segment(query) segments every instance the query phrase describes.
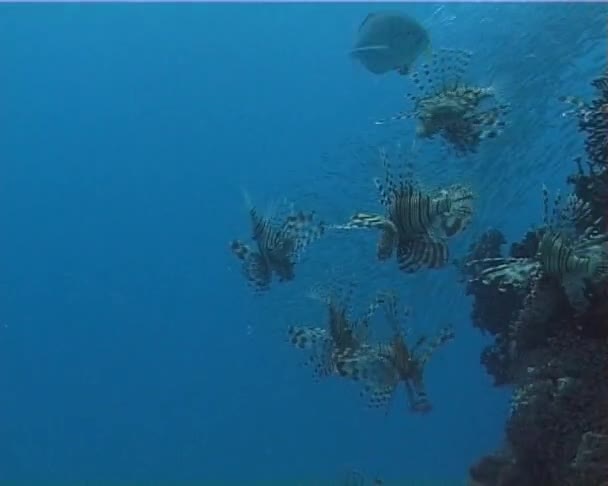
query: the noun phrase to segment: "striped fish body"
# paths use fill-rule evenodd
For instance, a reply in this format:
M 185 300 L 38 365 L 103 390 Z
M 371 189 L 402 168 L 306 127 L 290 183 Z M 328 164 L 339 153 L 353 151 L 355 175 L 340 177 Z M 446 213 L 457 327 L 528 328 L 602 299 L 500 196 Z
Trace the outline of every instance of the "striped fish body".
M 261 220 L 260 224 L 254 227 L 254 238 L 258 246 L 259 256 L 257 266 L 267 268 L 269 273 L 275 272 L 280 282 L 294 280 L 295 274 L 295 265 L 291 256 L 294 249 L 294 241 L 275 229 L 265 220 Z
M 572 247 L 566 243 L 560 233 L 548 231 L 542 236 L 539 244 L 538 257 L 542 270 L 546 275 L 560 279 L 569 274 L 580 273 L 588 275 L 592 272 L 590 257 L 578 256 Z
M 450 211 L 451 203 L 449 197 L 434 198 L 416 189 L 410 184 L 402 184 L 400 190 L 394 194 L 389 209 L 389 219 L 397 229 L 400 239 L 404 240 L 412 238 L 416 236 L 429 234 L 438 217 Z
M 276 259 L 278 254 L 282 253 L 285 243 L 280 232 L 273 228 L 271 223 L 268 219 L 260 217 L 257 213 L 256 208 L 251 208 L 250 213 L 252 224 L 252 239 L 256 242 L 260 255 L 269 262 L 274 258 Z
M 409 273 L 415 272 L 422 268 L 434 269 L 443 267 L 447 263 L 449 256 L 449 250 L 447 244 L 442 240 L 436 240 L 424 235 L 417 238 L 400 241 L 397 248 L 397 260 L 400 270 Z
M 399 191 L 393 199 L 389 209 L 389 218 L 397 229 L 398 234 L 397 255 L 397 260 L 399 267 L 402 271 L 410 273 L 415 272 L 422 268 L 439 268 L 445 265 L 448 259 L 449 253 L 447 245 L 444 241 L 433 236 L 432 231 L 441 216 L 449 212 L 451 208 L 451 201 L 449 197 L 434 198 L 422 192 L 407 184 L 403 184 Z

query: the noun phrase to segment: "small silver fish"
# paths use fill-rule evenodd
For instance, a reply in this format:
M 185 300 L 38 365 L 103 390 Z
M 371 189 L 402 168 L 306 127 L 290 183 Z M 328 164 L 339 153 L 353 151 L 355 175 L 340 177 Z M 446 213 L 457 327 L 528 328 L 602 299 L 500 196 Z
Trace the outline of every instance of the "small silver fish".
M 375 74 L 384 74 L 392 70 L 404 75 L 408 73 L 412 65 L 423 52 L 430 52 L 430 39 L 426 30 L 414 19 L 404 14 L 396 12 L 369 13 L 359 27 L 355 44 L 350 53 L 351 57 L 358 59 L 367 70 Z

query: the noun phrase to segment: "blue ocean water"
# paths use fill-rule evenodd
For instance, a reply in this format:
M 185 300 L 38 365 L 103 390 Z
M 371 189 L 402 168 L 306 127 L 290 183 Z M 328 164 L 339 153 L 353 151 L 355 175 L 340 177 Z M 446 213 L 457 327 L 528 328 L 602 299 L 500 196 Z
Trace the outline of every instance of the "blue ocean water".
M 375 197 L 371 178 L 378 170 L 355 155 L 362 150 L 412 140 L 411 127 L 383 128 L 372 122 L 402 109 L 405 81 L 397 75 L 373 76 L 347 57 L 356 29 L 369 10 L 396 7 L 376 4 L 241 4 L 1 5 L 0 208 L 0 480 L 106 481 L 306 481 L 336 479 L 352 468 L 387 479 L 444 479 L 459 485 L 472 461 L 500 446 L 510 390 L 493 388 L 478 358 L 485 339 L 469 322 L 470 303 L 455 269 L 410 276 L 373 260 L 373 238 L 328 236 L 311 247 L 294 281 L 256 297 L 247 287 L 227 243 L 250 232 L 242 188 L 261 206 L 285 196 L 331 221 L 340 221 Z M 515 240 L 541 217 L 540 184 L 562 189 L 582 143 L 560 115 L 559 95 L 588 93 L 590 80 L 605 68 L 605 7 L 588 4 L 403 4 L 398 7 L 427 23 L 434 46 L 461 47 L 474 51 L 471 77 L 493 85 L 514 106 L 505 134 L 468 159 L 456 160 L 431 143 L 422 149 L 415 162 L 428 177 L 465 178 L 476 186 L 479 211 L 473 228 L 454 250 L 461 253 L 484 230 L 493 225 Z M 433 412 L 422 417 L 407 412 L 403 395 L 396 398 L 388 414 L 365 408 L 352 384 L 331 379 L 316 384 L 284 336 L 288 324 L 324 318 L 323 309 L 305 296 L 309 287 L 337 275 L 353 275 L 367 293 L 386 286 L 397 288 L 403 301 L 413 306 L 412 326 L 428 331 L 448 321 L 454 324 L 458 337 L 430 362 L 427 377 Z

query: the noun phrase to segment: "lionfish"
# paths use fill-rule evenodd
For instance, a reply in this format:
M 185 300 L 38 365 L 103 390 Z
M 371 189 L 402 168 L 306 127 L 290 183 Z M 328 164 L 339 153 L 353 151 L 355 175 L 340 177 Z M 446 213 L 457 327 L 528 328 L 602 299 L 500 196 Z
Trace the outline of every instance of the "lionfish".
M 336 358 L 338 373 L 342 376 L 363 383 L 362 397 L 366 397 L 368 406 L 375 408 L 386 408 L 391 401 L 400 382 L 404 383 L 410 410 L 421 413 L 429 412 L 432 408 L 426 392 L 423 376 L 425 367 L 430 358 L 437 349 L 454 338 L 454 332 L 451 326 L 443 327 L 434 338 L 427 342 L 427 336 L 420 337 L 412 347 L 408 346 L 400 324 L 397 297 L 392 293 L 386 293 L 384 297 L 386 316 L 391 328 L 392 336 L 389 343 L 362 346 L 357 350 L 347 350 Z
M 346 224 L 335 226 L 340 229 L 375 228 L 382 232 L 377 246 L 377 256 L 379 260 L 386 260 L 391 257 L 396 247 L 396 257 L 400 270 L 411 274 L 424 267 L 433 269 L 443 267 L 447 262 L 450 255 L 446 240 L 467 228 L 472 218 L 473 211 L 472 202 L 474 197 L 470 188 L 458 184 L 439 190 L 424 190 L 411 176 L 401 173 L 397 182 L 386 153 L 381 152 L 381 157 L 385 171 L 385 179 L 374 178 L 374 182 L 380 194 L 380 201 L 386 210 L 386 216 L 376 214 L 360 213 L 354 214 Z
M 356 351 L 367 342 L 370 322 L 382 301 L 382 293 L 378 295 L 369 305 L 366 312 L 358 318 L 352 316 L 353 312 L 351 302 L 354 286 L 350 284 L 346 290 L 342 285 L 336 285 L 325 289 L 318 286 L 311 292 L 310 296 L 326 305 L 328 313 L 327 326 L 321 327 L 289 326 L 288 331 L 288 339 L 291 344 L 299 349 L 308 350 L 311 354 L 307 361 L 312 367 L 315 377 L 319 378 L 337 374 L 335 357 L 344 353 Z
M 526 324 L 546 321 L 555 307 L 557 298 L 556 286 L 561 287 L 575 312 L 581 312 L 586 305 L 585 289 L 588 282 L 597 283 L 608 277 L 608 252 L 606 245 L 608 234 L 601 233 L 600 228 L 601 218 L 591 222 L 589 204 L 584 202 L 574 194 L 570 194 L 563 206 L 559 192 L 555 198 L 551 212 L 547 187 L 543 187 L 544 216 L 542 228 L 537 229 L 538 244 L 535 256 L 531 258 L 500 258 L 471 261 L 467 265 L 489 265 L 473 279 L 488 285 L 496 284 L 500 290 L 505 290 L 508 286 L 526 289 L 523 304 L 514 322 L 509 327 L 511 345 L 515 346 L 519 329 Z
M 299 260 L 305 248 L 323 234 L 325 227 L 323 222 L 314 222 L 314 212 L 295 211 L 291 206 L 289 212 L 284 218 L 272 213 L 262 217 L 246 196 L 253 231 L 252 237 L 258 249 L 253 249 L 242 241 L 234 240 L 230 243 L 231 251 L 243 262 L 242 271 L 249 284 L 258 291 L 264 291 L 269 289 L 274 273 L 280 282 L 291 281 L 295 277 L 294 267 Z
M 411 78 L 417 89 L 417 93 L 407 93 L 406 98 L 414 104 L 412 108 L 387 119 L 377 121 L 376 124 L 384 124 L 391 121 L 413 118 L 417 120 L 416 134 L 420 137 L 429 139 L 439 136 L 452 148 L 457 156 L 463 156 L 476 152 L 482 140 L 497 137 L 502 131 L 505 125 L 505 117 L 510 108 L 508 104 L 499 102 L 493 88 L 471 85 L 463 81 L 463 77 L 469 65 L 472 53 L 463 50 L 443 48 L 434 53 L 430 64 L 423 64 L 420 71 L 411 74 Z
M 586 133 L 585 146 L 588 157 L 597 167 L 605 169 L 608 168 L 608 76 L 604 75 L 592 81 L 592 86 L 599 92 L 599 96 L 589 103 L 577 97 L 569 96 L 561 96 L 560 100 L 574 106 L 572 110 L 566 112 L 562 115 L 576 114 L 578 118 L 579 131 Z

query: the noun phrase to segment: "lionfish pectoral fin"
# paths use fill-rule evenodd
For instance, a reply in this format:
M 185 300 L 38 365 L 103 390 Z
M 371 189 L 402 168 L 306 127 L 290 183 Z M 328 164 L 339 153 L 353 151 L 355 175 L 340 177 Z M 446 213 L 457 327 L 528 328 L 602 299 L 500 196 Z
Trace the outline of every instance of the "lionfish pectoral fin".
M 296 326 L 290 326 L 287 331 L 288 341 L 294 346 L 300 349 L 314 349 L 322 343 L 327 340 L 327 332 L 321 328 Z
M 391 363 L 374 354 L 372 349 L 368 349 L 364 351 L 347 352 L 336 358 L 336 368 L 339 375 L 356 381 L 360 381 L 363 386 L 360 394 L 366 401 L 369 408 L 384 408 L 389 404 L 397 386 L 399 378 Z
M 285 238 L 293 240 L 293 249 L 291 253 L 294 261 L 298 261 L 301 257 L 304 250 L 311 244 L 322 236 L 325 231 L 325 224 L 321 222 L 314 223 L 314 213 L 301 211 L 297 213 L 289 215 L 284 222 L 281 233 Z
M 342 377 L 356 381 L 358 381 L 361 377 L 365 368 L 365 363 L 361 356 L 357 355 L 356 351 L 349 349 L 344 349 L 335 353 L 334 357 L 336 364 L 337 373 Z
M 442 267 L 447 264 L 449 257 L 449 252 L 447 244 L 442 240 L 433 238 L 429 236 L 423 236 L 415 239 L 400 241 L 397 247 L 397 259 L 399 268 L 403 271 L 409 273 L 413 273 L 424 267 L 430 269 L 434 269 Z
M 384 385 L 372 382 L 368 382 L 364 384 L 363 390 L 359 393 L 366 401 L 368 408 L 387 408 L 390 403 L 396 388 L 394 385 Z
M 257 290 L 263 291 L 269 288 L 272 277 L 272 270 L 262 255 L 256 252 L 249 252 L 243 262 L 243 266 L 242 270 L 249 284 Z
M 490 258 L 469 262 L 468 265 L 473 263 L 490 264 L 496 263 L 480 271 L 475 280 L 479 281 L 485 285 L 491 285 L 496 284 L 499 289 L 503 289 L 509 286 L 518 287 L 525 287 L 538 269 L 538 263 L 528 259 L 514 258 Z
M 388 229 L 389 231 L 395 227 L 391 222 L 381 215 L 365 213 L 357 213 L 351 217 L 349 221 L 345 226 L 346 229 L 379 229 L 383 230 Z

